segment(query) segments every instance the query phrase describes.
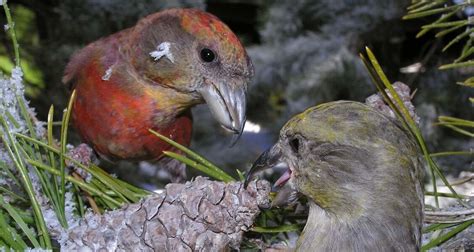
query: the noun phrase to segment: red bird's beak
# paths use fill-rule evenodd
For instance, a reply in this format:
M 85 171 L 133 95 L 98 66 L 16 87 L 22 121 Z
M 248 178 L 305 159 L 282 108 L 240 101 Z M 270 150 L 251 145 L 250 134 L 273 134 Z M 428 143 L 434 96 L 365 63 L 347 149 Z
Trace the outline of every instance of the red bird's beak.
M 199 92 L 209 107 L 211 113 L 214 117 L 221 125 L 224 128 L 234 133 L 239 135 L 242 133 L 246 118 L 246 85 L 242 83 L 236 83 L 239 85 L 230 85 L 222 83 L 214 84 L 216 83 L 208 83 L 198 91 Z

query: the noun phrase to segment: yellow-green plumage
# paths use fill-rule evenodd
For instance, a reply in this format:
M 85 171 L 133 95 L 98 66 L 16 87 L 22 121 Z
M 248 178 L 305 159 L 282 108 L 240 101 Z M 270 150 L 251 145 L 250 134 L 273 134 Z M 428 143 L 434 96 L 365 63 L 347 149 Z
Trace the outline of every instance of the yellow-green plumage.
M 289 181 L 293 188 L 309 198 L 310 212 L 305 228 L 297 243 L 297 251 L 417 251 L 420 246 L 423 206 L 422 175 L 423 168 L 420 152 L 414 138 L 399 123 L 370 107 L 358 102 L 340 101 L 313 107 L 294 117 L 282 128 L 278 142 L 257 161 L 254 167 L 272 166 L 278 162 L 284 162 L 288 164 L 291 174 Z M 249 175 L 254 174 L 252 169 Z

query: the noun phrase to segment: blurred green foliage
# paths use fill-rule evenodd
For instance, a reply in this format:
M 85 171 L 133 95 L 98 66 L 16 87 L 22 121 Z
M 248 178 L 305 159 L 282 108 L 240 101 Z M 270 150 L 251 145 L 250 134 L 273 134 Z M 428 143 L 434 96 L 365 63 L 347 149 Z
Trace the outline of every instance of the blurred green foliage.
M 38 32 L 35 25 L 36 19 L 35 13 L 32 10 L 21 5 L 16 5 L 12 10 L 12 17 L 15 21 L 14 28 L 16 32 L 17 38 L 20 42 L 20 46 L 27 45 L 30 47 L 39 47 L 39 41 Z M 21 64 L 24 74 L 24 79 L 26 82 L 26 94 L 30 97 L 36 97 L 41 94 L 41 89 L 45 87 L 42 70 L 35 64 L 34 56 L 27 50 L 22 50 L 21 55 L 22 60 Z M 0 70 L 9 76 L 14 66 L 13 57 L 11 54 L 13 51 L 9 43 L 2 43 L 0 46 Z M 10 28 L 7 24 L 4 27 L 5 31 Z

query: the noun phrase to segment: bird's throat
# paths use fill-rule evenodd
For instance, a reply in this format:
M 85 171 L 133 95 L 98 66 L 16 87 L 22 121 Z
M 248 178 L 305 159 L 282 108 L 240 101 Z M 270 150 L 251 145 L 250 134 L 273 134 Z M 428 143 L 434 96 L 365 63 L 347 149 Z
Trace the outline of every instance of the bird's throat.
M 409 229 L 392 229 L 399 221 L 385 215 L 383 211 L 374 209 L 368 209 L 356 216 L 339 216 L 320 207 L 313 202 L 310 202 L 310 210 L 307 222 L 303 231 L 297 243 L 296 251 L 371 251 L 375 248 L 379 248 L 379 251 L 396 251 L 407 246 L 405 237 L 410 237 Z M 417 249 L 413 246 L 413 250 Z
M 336 215 L 325 210 L 320 207 L 313 202 L 310 202 L 310 210 L 307 222 L 303 231 L 297 243 L 297 247 L 296 251 L 354 251 L 349 249 L 353 244 L 356 245 L 363 241 L 358 241 L 353 235 L 353 231 L 354 227 L 352 223 L 341 219 Z

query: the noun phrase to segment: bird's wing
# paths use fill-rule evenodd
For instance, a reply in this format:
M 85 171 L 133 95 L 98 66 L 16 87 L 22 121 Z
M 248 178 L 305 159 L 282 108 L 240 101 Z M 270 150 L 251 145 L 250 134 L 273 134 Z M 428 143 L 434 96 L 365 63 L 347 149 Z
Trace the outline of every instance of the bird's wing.
M 62 81 L 68 88 L 70 90 L 74 89 L 82 73 L 86 66 L 94 62 L 106 69 L 116 62 L 120 55 L 119 49 L 121 44 L 125 44 L 125 40 L 127 40 L 130 29 L 126 29 L 119 32 L 108 36 L 90 44 L 82 49 L 74 53 L 65 69 Z

